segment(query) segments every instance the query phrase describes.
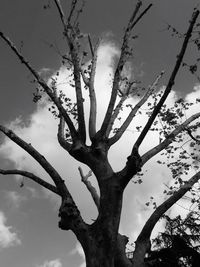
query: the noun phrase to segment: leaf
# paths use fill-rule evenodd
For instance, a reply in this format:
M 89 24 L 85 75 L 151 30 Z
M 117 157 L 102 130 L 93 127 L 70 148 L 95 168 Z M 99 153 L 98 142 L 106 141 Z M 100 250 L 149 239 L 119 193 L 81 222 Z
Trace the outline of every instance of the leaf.
M 192 64 L 189 68 L 190 71 L 193 75 L 197 70 L 197 65 L 195 63 L 193 66 Z

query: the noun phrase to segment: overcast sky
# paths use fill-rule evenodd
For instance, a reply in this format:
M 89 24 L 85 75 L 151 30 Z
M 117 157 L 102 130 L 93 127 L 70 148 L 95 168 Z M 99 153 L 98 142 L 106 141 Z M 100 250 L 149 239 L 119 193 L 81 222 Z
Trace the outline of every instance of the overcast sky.
M 71 232 L 63 232 L 58 227 L 58 199 L 44 191 L 37 185 L 27 180 L 23 188 L 19 187 L 20 181 L 10 176 L 0 176 L 0 265 L 4 267 L 80 267 L 83 261 L 79 247 L 74 236 Z M 56 122 L 48 111 L 46 106 L 33 104 L 32 97 L 35 87 L 31 82 L 32 77 L 20 63 L 5 44 L 0 39 L 0 93 L 0 123 L 9 125 L 21 136 L 37 148 L 55 166 L 65 179 L 86 220 L 89 222 L 96 217 L 96 210 L 89 194 L 81 183 L 77 168 L 80 164 L 71 159 L 56 143 Z M 61 67 L 61 61 L 57 52 L 48 46 L 53 43 L 61 52 L 65 51 L 65 45 L 62 38 L 62 27 L 52 0 L 50 9 L 44 11 L 43 7 L 48 1 L 34 0 L 7 1 L 3 0 L 0 7 L 0 30 L 10 37 L 21 50 L 37 71 L 48 70 L 51 74 L 60 69 L 59 81 L 63 91 L 66 84 L 66 70 Z M 196 7 L 199 1 L 191 0 L 175 0 L 171 1 L 161 0 L 154 0 L 152 8 L 135 30 L 135 34 L 139 36 L 134 45 L 134 59 L 127 71 L 127 75 L 132 75 L 141 80 L 144 86 L 149 85 L 161 70 L 165 70 L 166 74 L 160 85 L 165 85 L 169 74 L 173 66 L 180 44 L 180 40 L 171 36 L 166 29 L 169 23 L 181 32 L 185 32 L 194 7 Z M 96 83 L 100 101 L 99 106 L 99 122 L 105 109 L 104 105 L 109 97 L 109 76 L 113 70 L 113 62 L 119 54 L 120 41 L 124 28 L 134 6 L 135 1 L 131 0 L 87 0 L 85 11 L 81 18 L 81 31 L 95 37 L 100 36 L 104 39 L 99 50 L 98 69 Z M 149 212 L 142 202 L 143 200 L 148 201 L 148 197 L 153 194 L 160 196 L 163 188 L 163 182 L 169 181 L 170 173 L 165 169 L 150 161 L 147 167 L 146 182 L 142 185 L 129 184 L 124 201 L 125 205 L 120 230 L 134 239 Z M 33 160 L 0 134 L 0 168 L 12 168 L 16 167 L 32 171 L 48 180 L 48 178 Z M 192 100 L 199 96 L 199 87 L 195 78 L 183 70 L 178 77 L 174 92 L 168 101 L 171 105 L 178 95 L 186 96 Z M 120 141 L 118 146 L 111 150 L 110 159 L 115 169 L 122 167 L 131 148 L 134 126 L 126 133 L 125 140 Z M 158 142 L 157 136 L 149 136 L 142 149 L 146 150 Z M 195 48 L 191 47 L 186 59 L 193 64 Z M 67 1 L 63 0 L 62 3 L 67 11 Z M 131 145 L 126 146 L 128 137 Z M 154 176 L 153 182 L 147 178 Z M 140 123 L 141 117 L 134 123 Z M 143 1 L 147 4 L 151 1 Z

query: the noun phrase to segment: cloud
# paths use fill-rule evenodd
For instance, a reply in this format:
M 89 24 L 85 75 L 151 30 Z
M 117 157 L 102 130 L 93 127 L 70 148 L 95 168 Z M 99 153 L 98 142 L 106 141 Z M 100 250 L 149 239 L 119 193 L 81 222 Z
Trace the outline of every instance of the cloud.
M 41 265 L 37 265 L 36 267 L 62 267 L 63 266 L 60 260 L 61 259 L 54 259 L 56 260 L 47 261 L 43 262 L 45 263 Z
M 72 255 L 76 254 L 74 255 L 78 254 L 81 258 L 82 261 L 79 267 L 86 267 L 85 258 L 84 252 L 79 242 L 77 242 L 75 247 L 71 252 L 70 254 Z
M 1 210 L 0 213 L 0 248 L 7 248 L 12 246 L 19 245 L 21 244 L 21 240 L 18 238 L 17 233 L 13 232 L 11 226 L 7 226 L 6 224 L 6 220 L 7 220 L 3 212 Z
M 40 198 L 40 196 L 36 189 L 32 187 L 28 186 L 26 186 L 26 190 L 28 190 L 29 194 L 32 198 Z
M 26 197 L 19 194 L 18 192 L 14 191 L 6 191 L 5 193 L 5 197 L 8 202 L 11 206 L 15 208 L 19 208 L 22 202 L 26 200 L 27 199 Z

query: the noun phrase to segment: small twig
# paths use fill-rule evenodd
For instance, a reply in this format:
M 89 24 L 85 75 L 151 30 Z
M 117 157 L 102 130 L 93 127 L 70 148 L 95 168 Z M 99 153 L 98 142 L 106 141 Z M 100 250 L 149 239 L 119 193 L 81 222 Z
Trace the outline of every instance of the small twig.
M 91 52 L 92 56 L 93 58 L 94 56 L 94 51 L 91 39 L 90 35 L 88 33 L 88 40 Z
M 152 3 L 148 5 L 148 6 L 138 17 L 132 24 L 131 27 L 131 31 L 133 28 L 140 20 L 148 11 L 153 5 Z
M 193 136 L 191 130 L 189 128 L 185 128 L 185 129 L 190 137 L 191 137 L 191 140 L 192 138 L 195 142 L 200 143 L 200 140 L 199 140 Z

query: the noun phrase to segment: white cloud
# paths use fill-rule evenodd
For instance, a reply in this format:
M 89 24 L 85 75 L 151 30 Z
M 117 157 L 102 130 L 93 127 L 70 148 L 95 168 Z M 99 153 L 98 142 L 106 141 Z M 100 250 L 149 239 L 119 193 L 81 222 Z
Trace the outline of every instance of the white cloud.
M 37 265 L 36 267 L 62 267 L 63 266 L 60 260 L 61 259 L 54 259 L 56 260 L 46 261 L 41 265 Z
M 71 252 L 70 254 L 72 255 L 77 254 L 81 257 L 82 261 L 81 265 L 78 267 L 86 267 L 85 258 L 84 252 L 79 242 L 77 242 L 75 247 Z
M 187 95 L 185 98 L 188 102 L 195 102 L 197 98 L 200 98 L 200 84 L 196 84 L 193 89 L 193 91 L 188 94 Z
M 12 227 L 6 225 L 6 218 L 3 212 L 1 210 L 0 213 L 0 248 L 6 248 L 17 245 L 21 244 L 21 242 L 16 233 L 12 231 Z
M 82 267 L 86 267 L 86 263 L 84 262 L 79 266 Z

